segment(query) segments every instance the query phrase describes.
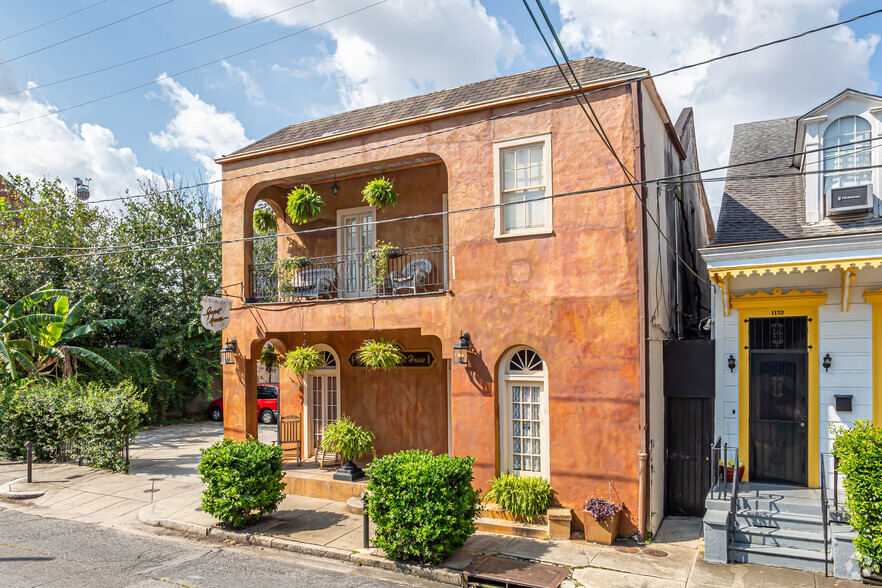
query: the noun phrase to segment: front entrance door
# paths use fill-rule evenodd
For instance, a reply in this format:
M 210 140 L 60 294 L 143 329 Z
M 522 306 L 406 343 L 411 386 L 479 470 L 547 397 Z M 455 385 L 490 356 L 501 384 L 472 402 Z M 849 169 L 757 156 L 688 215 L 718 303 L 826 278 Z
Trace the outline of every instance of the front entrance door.
M 375 247 L 374 220 L 374 212 L 372 208 L 341 210 L 338 217 L 338 226 L 342 227 L 339 239 L 339 253 L 342 262 L 339 283 L 342 284 L 341 293 L 343 297 L 361 297 L 371 294 L 375 286 L 370 278 L 367 268 L 367 252 Z
M 808 409 L 808 358 L 806 317 L 781 317 L 777 318 L 749 318 L 749 469 L 750 481 L 802 485 L 807 485 L 808 431 L 807 423 Z
M 312 400 L 311 414 L 312 422 L 311 430 L 312 434 L 312 451 L 319 447 L 322 439 L 322 431 L 324 426 L 338 418 L 338 409 L 339 401 L 337 384 L 338 379 L 336 374 L 325 374 L 318 372 L 311 372 L 308 376 L 310 380 L 310 388 Z

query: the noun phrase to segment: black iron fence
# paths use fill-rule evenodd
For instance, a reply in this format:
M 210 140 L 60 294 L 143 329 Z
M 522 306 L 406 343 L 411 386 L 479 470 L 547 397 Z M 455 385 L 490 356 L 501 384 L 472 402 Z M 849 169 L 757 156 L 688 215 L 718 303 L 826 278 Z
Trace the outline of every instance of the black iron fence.
M 53 461 L 60 463 L 74 463 L 108 470 L 128 473 L 131 462 L 130 457 L 130 444 L 131 440 L 127 434 L 117 438 L 105 439 L 97 443 L 82 444 L 74 441 L 65 441 L 57 449 L 56 456 Z
M 330 299 L 354 299 L 393 296 L 403 296 L 446 291 L 448 287 L 448 245 L 431 245 L 417 247 L 395 248 L 382 255 L 374 251 L 354 254 L 291 259 L 279 264 L 270 263 L 252 265 L 249 269 L 250 294 L 246 299 L 247 303 L 296 302 Z

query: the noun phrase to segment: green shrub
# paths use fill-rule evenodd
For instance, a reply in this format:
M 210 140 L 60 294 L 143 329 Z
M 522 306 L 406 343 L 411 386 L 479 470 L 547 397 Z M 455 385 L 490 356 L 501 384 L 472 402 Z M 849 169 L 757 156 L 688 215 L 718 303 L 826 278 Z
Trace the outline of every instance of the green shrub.
M 491 481 L 491 487 L 484 496 L 484 502 L 493 501 L 516 517 L 522 517 L 529 521 L 552 505 L 552 490 L 547 480 L 537 476 L 516 476 L 508 474 L 504 474 Z
M 435 455 L 430 451 L 412 450 L 397 453 L 373 460 L 368 471 L 370 478 L 367 488 L 370 493 L 365 510 L 377 527 L 375 542 L 390 558 L 436 565 L 459 548 L 475 530 L 474 521 L 479 511 L 479 492 L 472 488 L 474 458 L 468 457 L 452 457 L 445 454 Z
M 85 465 L 112 470 L 127 470 L 125 453 L 126 439 L 132 440 L 148 407 L 141 399 L 142 391 L 128 381 L 113 386 L 99 382 L 84 384 L 72 379 L 60 381 L 46 379 L 28 381 L 18 386 L 4 388 L 0 393 L 0 453 L 12 459 L 23 459 L 25 455 L 25 442 L 33 441 L 35 459 L 44 461 L 56 458 L 63 444 L 69 443 L 76 447 Z
M 352 461 L 365 454 L 373 447 L 375 436 L 372 432 L 355 424 L 353 420 L 346 415 L 342 415 L 340 419 L 332 421 L 325 426 L 322 432 L 321 446 L 323 450 L 341 454 L 344 459 Z
M 864 568 L 878 574 L 882 569 L 882 429 L 865 420 L 856 420 L 851 429 L 830 426 L 835 438 L 833 453 L 839 460 L 839 469 L 844 475 L 843 483 L 846 493 L 846 507 L 850 514 L 851 523 L 859 535 L 854 541 L 856 561 Z
M 283 453 L 280 447 L 267 445 L 253 439 L 245 441 L 234 441 L 227 438 L 201 451 L 202 455 L 198 469 L 202 481 L 208 485 L 202 496 L 202 507 L 205 512 L 217 518 L 223 523 L 235 528 L 241 528 L 254 523 L 264 514 L 274 512 L 284 497 L 284 471 L 282 467 Z

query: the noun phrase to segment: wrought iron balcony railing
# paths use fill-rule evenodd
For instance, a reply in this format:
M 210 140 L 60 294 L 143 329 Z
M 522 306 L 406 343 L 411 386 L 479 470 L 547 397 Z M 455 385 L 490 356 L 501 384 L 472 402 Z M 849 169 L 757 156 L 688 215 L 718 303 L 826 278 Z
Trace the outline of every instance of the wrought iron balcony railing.
M 333 299 L 357 299 L 387 296 L 403 296 L 446 291 L 448 287 L 448 245 L 432 245 L 426 246 L 391 249 L 386 256 L 373 251 L 344 255 L 289 259 L 279 263 L 256 264 L 249 267 L 250 295 L 245 302 L 251 303 L 286 302 L 300 302 Z

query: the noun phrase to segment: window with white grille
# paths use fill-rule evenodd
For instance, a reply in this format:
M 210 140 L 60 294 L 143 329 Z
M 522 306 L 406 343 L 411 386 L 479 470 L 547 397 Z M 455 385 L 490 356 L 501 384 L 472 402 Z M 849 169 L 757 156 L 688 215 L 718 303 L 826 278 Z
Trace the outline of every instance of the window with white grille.
M 550 134 L 541 136 L 494 143 L 496 203 L 500 205 L 497 212 L 495 232 L 497 237 L 528 234 L 547 233 L 552 229 L 551 215 L 552 209 L 551 201 L 548 197 L 551 193 L 551 144 Z
M 500 451 L 502 471 L 517 475 L 539 475 L 548 478 L 549 441 L 547 375 L 545 363 L 537 352 L 529 348 L 520 348 L 509 353 L 504 362 L 501 376 L 503 397 L 500 401 Z

